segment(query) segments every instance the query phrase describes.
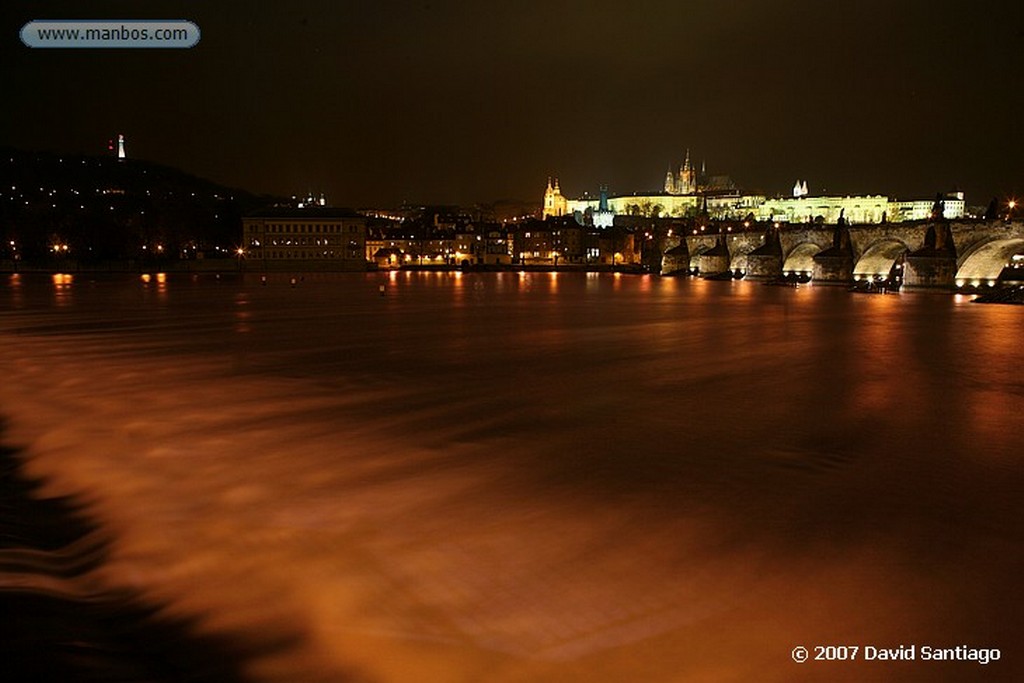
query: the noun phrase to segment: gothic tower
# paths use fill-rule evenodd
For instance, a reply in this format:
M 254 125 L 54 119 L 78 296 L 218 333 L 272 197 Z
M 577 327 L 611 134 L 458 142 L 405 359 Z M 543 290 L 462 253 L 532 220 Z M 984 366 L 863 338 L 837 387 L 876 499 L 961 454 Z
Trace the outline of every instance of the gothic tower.
M 678 194 L 694 194 L 697 190 L 696 173 L 691 163 L 689 150 L 687 148 L 684 163 L 680 170 L 679 179 L 676 190 Z

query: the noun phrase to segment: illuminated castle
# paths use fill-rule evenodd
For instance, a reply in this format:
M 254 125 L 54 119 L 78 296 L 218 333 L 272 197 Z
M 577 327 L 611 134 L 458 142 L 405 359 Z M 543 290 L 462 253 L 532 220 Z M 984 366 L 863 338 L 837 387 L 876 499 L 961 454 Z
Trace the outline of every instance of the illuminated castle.
M 703 162 L 699 172 L 694 168 L 688 148 L 678 174 L 670 169 L 665 178 L 664 189 L 659 192 L 609 193 L 603 186 L 599 197 L 588 194 L 572 199 L 563 197 L 557 179 L 553 187 L 549 178 L 544 200 L 544 216 L 576 215 L 578 222 L 609 228 L 615 216 L 639 216 L 655 218 L 696 218 L 704 216 L 719 220 L 744 220 L 751 216 L 754 220 L 793 223 L 823 222 L 836 223 L 841 216 L 849 223 L 872 224 L 927 219 L 934 211 L 934 199 L 899 200 L 883 195 L 845 195 L 829 194 L 811 195 L 807 180 L 797 180 L 789 196 L 768 196 L 762 193 L 741 191 L 728 174 L 709 175 Z M 961 192 L 945 195 L 943 214 L 950 221 L 965 216 L 966 203 Z

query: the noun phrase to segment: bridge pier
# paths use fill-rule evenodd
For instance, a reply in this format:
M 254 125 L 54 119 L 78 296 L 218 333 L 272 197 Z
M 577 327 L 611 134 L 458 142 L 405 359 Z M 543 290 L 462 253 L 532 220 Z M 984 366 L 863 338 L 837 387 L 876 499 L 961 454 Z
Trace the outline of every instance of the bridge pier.
M 936 223 L 930 224 L 927 230 L 922 248 L 907 255 L 905 260 L 906 266 L 904 285 L 905 290 L 953 290 L 958 269 L 957 252 L 950 224 L 940 218 Z
M 747 268 L 745 279 L 752 280 L 774 280 L 782 277 L 783 267 L 783 260 L 781 254 L 760 254 L 752 253 L 747 256 Z
M 664 252 L 662 259 L 661 270 L 661 275 L 671 275 L 679 273 L 689 273 L 691 258 L 689 250 L 685 241 L 681 241 L 678 245 Z
M 764 235 L 762 244 L 747 255 L 746 264 L 746 278 L 753 280 L 774 280 L 782 277 L 784 263 L 783 252 L 778 228 L 769 228 Z
M 818 254 L 814 256 L 814 263 L 812 281 L 815 285 L 824 285 L 849 286 L 854 282 L 853 274 L 854 264 L 851 256 L 847 255 Z
M 716 275 L 731 272 L 731 256 L 726 243 L 720 235 L 715 246 L 715 247 L 701 254 L 699 258 L 699 271 L 702 276 L 709 275 Z
M 832 246 L 814 255 L 812 280 L 815 284 L 830 285 L 850 285 L 853 281 L 854 261 L 850 235 L 846 222 L 841 213 L 840 218 L 833 231 Z
M 951 290 L 955 288 L 955 281 L 957 270 L 957 261 L 955 256 L 927 256 L 910 254 L 906 256 L 903 289 L 907 291 L 938 290 Z

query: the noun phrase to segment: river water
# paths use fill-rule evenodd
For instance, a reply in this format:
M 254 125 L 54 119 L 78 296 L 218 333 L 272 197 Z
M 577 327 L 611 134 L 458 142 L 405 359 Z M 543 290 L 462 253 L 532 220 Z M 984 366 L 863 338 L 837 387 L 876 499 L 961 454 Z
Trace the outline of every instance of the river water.
M 596 274 L 404 273 L 287 276 L 187 276 L 3 276 L 0 411 L 8 421 L 4 440 L 24 448 L 30 473 L 49 479 L 48 492 L 80 495 L 114 539 L 112 557 L 93 579 L 134 589 L 216 633 L 279 635 L 291 644 L 248 663 L 255 681 L 616 681 L 1021 680 L 1022 641 L 1024 354 L 1024 310 L 941 295 L 860 295 L 828 287 L 775 288 L 751 283 Z M 922 646 L 1001 648 L 995 663 L 921 661 Z M 854 644 L 862 649 L 857 661 L 794 663 L 792 648 Z M 863 662 L 863 647 L 894 648 L 917 647 L 917 661 Z

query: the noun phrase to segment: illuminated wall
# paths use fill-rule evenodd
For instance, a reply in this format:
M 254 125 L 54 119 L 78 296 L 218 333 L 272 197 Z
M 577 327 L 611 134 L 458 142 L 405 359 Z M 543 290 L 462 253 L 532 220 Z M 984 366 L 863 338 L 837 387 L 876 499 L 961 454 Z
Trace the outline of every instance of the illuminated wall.
M 901 201 L 893 200 L 889 202 L 887 218 L 893 222 L 919 220 L 926 220 L 930 218 L 934 200 Z M 961 197 L 956 198 L 943 198 L 944 205 L 943 212 L 944 217 L 948 219 L 959 219 L 965 216 L 965 200 Z
M 755 214 L 759 220 L 774 220 L 782 222 L 794 223 L 813 222 L 818 216 L 823 217 L 825 223 L 835 224 L 842 214 L 848 222 L 861 224 L 866 223 L 880 223 L 883 215 L 888 209 L 889 199 L 882 195 L 866 195 L 864 196 L 809 196 L 767 199 Z

